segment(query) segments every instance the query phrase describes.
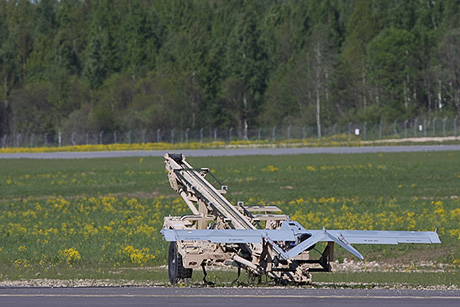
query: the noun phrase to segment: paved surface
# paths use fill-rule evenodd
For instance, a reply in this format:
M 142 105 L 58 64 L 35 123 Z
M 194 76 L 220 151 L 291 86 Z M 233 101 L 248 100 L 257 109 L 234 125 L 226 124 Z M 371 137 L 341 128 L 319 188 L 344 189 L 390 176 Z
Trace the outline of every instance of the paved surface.
M 359 153 L 378 153 L 401 152 L 422 152 L 445 151 L 460 151 L 460 145 L 421 145 L 419 146 L 384 146 L 362 147 L 329 147 L 307 148 L 255 148 L 233 149 L 216 149 L 194 150 L 171 150 L 171 152 L 179 152 L 183 153 L 188 157 L 225 156 L 271 155 L 317 154 L 336 154 Z M 164 149 L 160 151 L 118 151 L 96 152 L 69 152 L 47 153 L 22 153 L 0 154 L 0 159 L 22 158 L 35 159 L 70 159 L 93 158 L 131 157 L 146 157 L 151 156 L 162 157 L 165 153 Z
M 243 288 L 164 288 L 160 287 L 148 288 L 124 287 L 126 288 L 0 288 L 0 306 L 12 306 L 16 307 L 27 306 L 64 306 L 68 307 L 77 306 L 182 306 L 190 307 L 199 306 L 237 307 L 242 306 L 260 307 L 275 306 L 338 306 L 342 307 L 351 306 L 391 306 L 418 307 L 431 306 L 456 307 L 460 306 L 460 291 L 434 290 L 389 290 L 325 289 Z

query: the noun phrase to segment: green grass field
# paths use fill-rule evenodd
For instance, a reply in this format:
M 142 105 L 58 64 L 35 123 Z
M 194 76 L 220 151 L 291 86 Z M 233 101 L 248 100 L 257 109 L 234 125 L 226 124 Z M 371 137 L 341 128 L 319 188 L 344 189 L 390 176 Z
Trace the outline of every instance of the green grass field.
M 149 268 L 167 263 L 167 245 L 159 233 L 164 215 L 181 215 L 188 212 L 188 208 L 169 186 L 162 158 L 115 158 L 109 159 L 59 160 L 0 160 L 0 280 L 47 278 L 97 278 L 154 280 L 167 281 L 164 272 L 156 275 Z M 236 198 L 249 204 L 274 204 L 307 228 L 398 230 L 437 230 L 443 243 L 439 245 L 356 246 L 368 261 L 376 261 L 393 265 L 413 265 L 412 273 L 369 273 L 365 279 L 361 273 L 316 274 L 314 280 L 327 282 L 336 281 L 396 282 L 392 276 L 406 283 L 429 285 L 440 278 L 439 284 L 460 284 L 454 274 L 460 274 L 460 152 L 442 152 L 438 153 L 396 153 L 380 154 L 264 156 L 196 158 L 187 159 L 195 167 L 209 167 L 222 183 L 227 184 Z M 417 267 L 426 262 L 443 265 L 444 272 L 417 273 Z M 337 260 L 353 257 L 337 248 Z

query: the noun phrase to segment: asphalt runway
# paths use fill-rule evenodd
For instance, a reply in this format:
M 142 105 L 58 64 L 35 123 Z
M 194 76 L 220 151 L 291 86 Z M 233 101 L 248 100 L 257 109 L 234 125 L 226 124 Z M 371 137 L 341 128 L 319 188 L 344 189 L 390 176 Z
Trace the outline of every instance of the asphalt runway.
M 112 288 L 0 288 L 0 306 L 12 306 L 16 307 L 29 306 L 39 307 L 50 306 L 163 306 L 183 306 L 187 307 L 204 306 L 234 307 L 239 306 L 264 307 L 273 306 L 335 306 L 339 307 L 356 306 L 391 306 L 418 307 L 431 306 L 456 307 L 460 306 L 460 290 L 421 290 L 329 289 L 287 288 L 193 288 L 159 287 L 146 288 L 128 287 Z
M 403 152 L 427 152 L 450 151 L 460 151 L 460 145 L 422 145 L 418 146 L 386 146 L 352 147 L 323 147 L 313 148 L 309 147 L 297 148 L 251 148 L 229 149 L 214 149 L 192 150 L 172 150 L 169 152 L 180 152 L 184 154 L 188 157 L 234 156 L 265 155 L 285 155 L 308 154 L 342 154 L 365 153 L 380 153 Z M 18 159 L 22 158 L 33 159 L 72 159 L 95 158 L 132 157 L 164 157 L 165 150 L 157 151 L 146 151 L 116 151 L 94 152 L 66 152 L 44 153 L 6 153 L 0 154 L 0 159 Z

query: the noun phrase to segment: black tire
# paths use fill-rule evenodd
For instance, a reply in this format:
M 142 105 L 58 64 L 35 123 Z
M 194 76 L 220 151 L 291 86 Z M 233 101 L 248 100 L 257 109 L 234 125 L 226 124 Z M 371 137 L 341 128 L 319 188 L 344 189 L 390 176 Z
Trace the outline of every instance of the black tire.
M 192 269 L 188 269 L 183 266 L 182 256 L 177 252 L 177 246 L 176 242 L 171 242 L 169 247 L 168 268 L 169 275 L 169 279 L 172 285 L 176 285 L 178 281 L 182 279 L 191 278 L 193 270 Z

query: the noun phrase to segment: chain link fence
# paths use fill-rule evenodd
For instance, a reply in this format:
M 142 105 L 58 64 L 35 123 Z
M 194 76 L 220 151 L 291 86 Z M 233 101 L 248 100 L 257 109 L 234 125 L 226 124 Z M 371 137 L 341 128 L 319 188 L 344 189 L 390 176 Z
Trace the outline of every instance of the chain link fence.
M 242 134 L 237 132 L 235 128 L 225 129 L 218 128 L 182 129 L 167 129 L 106 132 L 102 131 L 79 133 L 19 133 L 8 135 L 1 135 L 0 140 L 1 148 L 12 147 L 42 147 L 52 146 L 56 147 L 65 146 L 107 144 L 156 143 L 162 142 L 166 143 L 213 142 L 229 142 L 243 140 Z M 375 140 L 393 138 L 412 138 L 458 136 L 458 117 L 451 119 L 446 118 L 440 119 L 419 119 L 402 121 L 395 121 L 391 123 L 358 123 L 336 124 L 322 128 L 321 137 L 336 139 L 345 137 L 364 140 Z M 318 131 L 316 126 L 306 126 L 300 127 L 296 126 L 280 127 L 275 127 L 248 129 L 246 140 L 255 141 L 278 142 L 278 141 L 293 142 L 314 138 L 318 138 Z

